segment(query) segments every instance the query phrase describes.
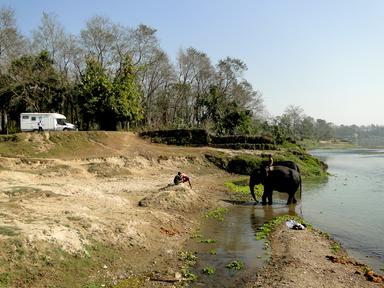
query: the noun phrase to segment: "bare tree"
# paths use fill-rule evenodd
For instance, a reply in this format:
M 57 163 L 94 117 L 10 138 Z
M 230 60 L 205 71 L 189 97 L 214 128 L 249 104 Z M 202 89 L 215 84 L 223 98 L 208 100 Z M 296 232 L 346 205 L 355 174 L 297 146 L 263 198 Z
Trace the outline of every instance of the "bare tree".
M 86 28 L 80 31 L 81 39 L 81 43 L 86 51 L 90 54 L 94 56 L 103 67 L 107 67 L 112 64 L 113 54 L 113 50 L 114 42 L 116 38 L 119 31 L 119 26 L 115 24 L 108 18 L 100 16 L 93 16 L 86 24 Z
M 40 26 L 32 32 L 32 46 L 35 53 L 39 53 L 43 50 L 48 51 L 55 64 L 64 80 L 74 76 L 75 68 L 79 66 L 79 57 L 81 57 L 81 62 L 83 62 L 84 56 L 78 44 L 78 42 L 75 36 L 65 33 L 63 26 L 59 22 L 56 15 L 43 12 Z
M 215 72 L 210 60 L 206 54 L 191 47 L 184 51 L 180 50 L 178 58 L 178 64 L 177 69 L 179 90 L 177 98 L 183 105 L 178 108 L 181 109 L 183 116 L 187 122 L 193 125 L 199 125 L 202 119 L 203 99 L 205 95 L 209 94 L 210 85 L 213 85 L 215 77 Z
M 18 30 L 16 26 L 16 21 L 14 11 L 10 8 L 1 8 L 0 11 L 0 68 L 5 69 L 11 62 L 13 60 L 25 53 L 27 50 L 27 42 Z

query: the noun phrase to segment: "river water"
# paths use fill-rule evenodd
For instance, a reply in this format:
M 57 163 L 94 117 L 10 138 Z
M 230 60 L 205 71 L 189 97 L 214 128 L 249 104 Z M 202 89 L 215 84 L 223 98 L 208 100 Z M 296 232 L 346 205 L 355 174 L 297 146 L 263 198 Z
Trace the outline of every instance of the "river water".
M 311 153 L 326 162 L 329 166 L 328 171 L 331 175 L 326 183 L 316 184 L 306 183 L 306 188 L 301 201 L 302 215 L 306 220 L 322 230 L 329 233 L 347 249 L 350 255 L 367 264 L 377 271 L 384 266 L 384 149 L 354 149 L 352 150 L 316 150 Z
M 274 192 L 274 205 L 270 206 L 254 205 L 250 203 L 235 203 L 226 215 L 224 221 L 208 220 L 199 232 L 205 239 L 214 239 L 214 243 L 202 243 L 194 239 L 190 240 L 187 249 L 197 252 L 198 259 L 197 264 L 192 270 L 198 277 L 198 281 L 194 283 L 192 287 L 241 287 L 242 282 L 251 277 L 264 265 L 270 254 L 269 247 L 265 246 L 265 241 L 256 241 L 255 232 L 263 223 L 278 216 L 287 214 L 300 216 L 317 228 L 330 234 L 332 238 L 340 242 L 350 255 L 378 271 L 384 267 L 384 149 L 356 149 L 352 150 L 315 150 L 310 152 L 328 164 L 328 171 L 331 175 L 325 181 L 319 182 L 304 181 L 302 196 L 296 205 L 285 205 L 287 194 Z M 224 267 L 233 261 L 241 261 L 246 267 L 238 271 Z M 215 271 L 214 275 L 206 275 L 200 271 L 208 267 L 214 267 Z

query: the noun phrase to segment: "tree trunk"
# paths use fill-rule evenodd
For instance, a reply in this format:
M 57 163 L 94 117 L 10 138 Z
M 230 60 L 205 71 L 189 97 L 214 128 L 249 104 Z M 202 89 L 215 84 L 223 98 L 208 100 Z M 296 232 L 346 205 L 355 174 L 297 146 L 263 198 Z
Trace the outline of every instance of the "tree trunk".
M 8 134 L 7 123 L 7 115 L 5 110 L 1 110 L 1 134 Z

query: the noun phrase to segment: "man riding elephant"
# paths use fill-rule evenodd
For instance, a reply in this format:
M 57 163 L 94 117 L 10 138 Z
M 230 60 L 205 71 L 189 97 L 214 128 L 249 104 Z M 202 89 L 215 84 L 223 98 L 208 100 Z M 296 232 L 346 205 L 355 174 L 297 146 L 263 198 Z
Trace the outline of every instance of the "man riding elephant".
M 251 174 L 249 184 L 250 189 L 253 199 L 258 202 L 255 196 L 254 190 L 254 186 L 261 183 L 264 187 L 264 192 L 262 196 L 262 205 L 268 204 L 272 205 L 272 192 L 275 190 L 281 192 L 285 192 L 289 194 L 287 205 L 292 203 L 296 203 L 297 201 L 294 196 L 300 185 L 300 194 L 301 192 L 301 177 L 300 173 L 296 164 L 297 169 L 293 169 L 289 167 L 280 165 L 273 166 L 268 169 L 266 169 L 263 167 L 255 169 Z

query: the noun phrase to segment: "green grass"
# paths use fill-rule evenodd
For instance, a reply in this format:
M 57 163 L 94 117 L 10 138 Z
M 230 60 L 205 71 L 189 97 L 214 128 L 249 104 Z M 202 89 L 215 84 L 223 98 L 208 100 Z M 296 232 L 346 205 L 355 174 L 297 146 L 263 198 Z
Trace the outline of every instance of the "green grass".
M 248 178 L 249 177 L 245 178 L 244 177 L 237 180 L 228 181 L 224 183 L 224 184 L 229 190 L 235 194 L 235 198 L 238 200 L 249 201 L 253 201 L 252 195 L 248 185 Z M 256 196 L 256 198 L 260 198 L 263 194 L 264 189 L 263 185 L 259 184 L 254 187 Z M 242 184 L 246 182 L 246 185 Z
M 221 221 L 225 220 L 224 219 L 225 214 L 229 211 L 228 210 L 227 208 L 218 207 L 218 208 L 213 209 L 207 212 L 205 216 L 207 218 L 215 219 Z
M 307 227 L 311 227 L 311 225 L 299 217 L 298 216 L 284 215 L 275 218 L 267 222 L 260 227 L 258 229 L 256 233 L 256 240 L 261 240 L 267 238 L 270 234 L 270 233 L 274 231 L 277 226 L 281 223 L 292 219 L 300 223 L 304 223 Z
M 10 236 L 9 237 L 20 235 L 19 234 L 20 229 L 16 227 L 6 226 L 0 226 L 0 235 Z
M 340 251 L 341 247 L 339 243 L 335 242 L 331 245 L 330 249 L 335 253 L 338 253 Z
M 36 249 L 31 249 L 27 247 L 25 242 L 19 239 L 11 238 L 0 243 L 0 248 L 2 252 L 0 258 L 0 265 L 2 269 L 0 276 L 0 287 L 42 287 L 59 287 L 63 288 L 78 287 L 85 287 L 89 288 L 106 286 L 104 287 L 110 287 L 114 273 L 121 272 L 123 267 L 127 267 L 130 262 L 130 251 L 103 243 L 95 242 L 85 248 L 89 254 L 70 254 L 59 248 L 43 242 L 35 242 Z M 107 265 L 109 269 L 102 269 L 103 265 Z

